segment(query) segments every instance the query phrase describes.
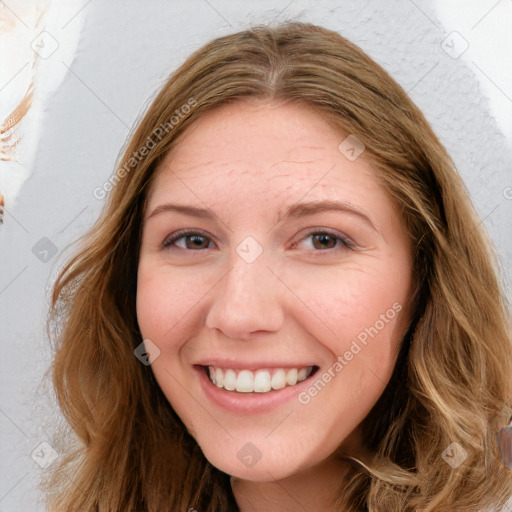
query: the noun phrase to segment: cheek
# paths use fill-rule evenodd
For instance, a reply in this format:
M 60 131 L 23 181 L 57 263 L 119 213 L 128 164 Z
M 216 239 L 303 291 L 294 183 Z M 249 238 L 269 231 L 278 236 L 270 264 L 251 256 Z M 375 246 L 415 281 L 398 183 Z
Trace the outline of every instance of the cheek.
M 189 280 L 179 278 L 179 274 L 175 271 L 171 273 L 164 268 L 141 261 L 139 265 L 137 283 L 137 298 L 136 303 L 138 323 L 143 337 L 158 340 L 162 340 L 174 330 L 179 323 L 193 308 L 194 303 L 197 302 L 198 285 L 192 286 Z
M 303 279 L 297 285 L 296 290 L 302 290 L 301 297 L 308 297 L 305 301 L 310 307 L 326 325 L 331 327 L 335 334 L 348 333 L 355 334 L 359 331 L 374 324 L 388 309 L 392 308 L 394 303 L 399 303 L 404 309 L 409 299 L 409 280 L 407 275 L 396 276 L 370 272 L 349 271 L 343 270 L 337 279 L 335 274 L 330 276 L 327 286 L 319 285 L 318 275 Z
M 321 369 L 299 400 L 322 418 L 325 437 L 336 442 L 340 441 L 339 424 L 347 426 L 344 435 L 364 419 L 383 392 L 392 375 L 402 338 L 409 321 L 408 297 L 409 281 L 403 274 L 402 279 L 375 271 L 356 269 L 349 271 L 345 268 L 336 280 L 332 278 L 330 292 L 312 294 L 314 290 L 319 291 L 318 280 L 309 278 L 301 283 L 302 291 L 310 290 L 307 301 L 322 319 L 322 323 L 310 322 L 317 327 L 309 331 L 327 350 L 330 355 L 331 362 Z M 331 329 L 325 329 L 325 324 Z
M 148 261 L 141 259 L 138 270 L 137 283 L 136 308 L 139 328 L 144 339 L 148 338 L 158 346 L 162 354 L 171 361 L 180 353 L 184 354 L 187 350 L 187 340 L 197 335 L 204 326 L 205 311 L 204 304 L 218 280 L 218 276 L 210 270 L 199 272 L 196 267 L 180 268 L 171 268 L 159 262 L 154 264 L 148 257 Z
M 164 310 L 170 311 L 174 310 L 171 295 L 165 292 L 166 288 L 164 281 L 156 277 L 156 274 L 143 265 L 139 265 L 137 283 L 136 307 L 139 326 L 143 338 L 158 339 L 165 328 L 165 316 L 162 314 Z
M 311 321 L 313 328 L 311 332 L 328 350 L 334 359 L 346 354 L 345 358 L 352 368 L 370 367 L 376 374 L 384 378 L 389 375 L 393 367 L 398 347 L 409 320 L 410 277 L 407 259 L 401 265 L 379 265 L 372 267 L 346 267 L 330 274 L 323 279 L 317 274 L 306 277 L 296 283 L 297 294 L 305 299 L 304 301 L 319 320 Z

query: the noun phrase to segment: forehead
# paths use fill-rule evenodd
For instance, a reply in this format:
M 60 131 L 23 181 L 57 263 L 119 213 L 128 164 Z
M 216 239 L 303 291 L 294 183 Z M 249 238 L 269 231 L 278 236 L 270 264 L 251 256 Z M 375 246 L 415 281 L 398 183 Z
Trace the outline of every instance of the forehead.
M 242 101 L 225 105 L 202 115 L 182 136 L 160 165 L 148 199 L 151 205 L 168 198 L 169 194 L 186 195 L 187 201 L 206 202 L 212 207 L 233 203 L 238 197 L 247 206 L 266 200 L 288 197 L 295 201 L 307 195 L 307 199 L 335 199 L 340 197 L 376 204 L 376 200 L 385 201 L 386 192 L 378 182 L 375 173 L 363 155 L 351 162 L 339 149 L 339 145 L 348 135 L 330 125 L 323 117 L 306 105 L 293 103 L 279 104 L 257 101 Z

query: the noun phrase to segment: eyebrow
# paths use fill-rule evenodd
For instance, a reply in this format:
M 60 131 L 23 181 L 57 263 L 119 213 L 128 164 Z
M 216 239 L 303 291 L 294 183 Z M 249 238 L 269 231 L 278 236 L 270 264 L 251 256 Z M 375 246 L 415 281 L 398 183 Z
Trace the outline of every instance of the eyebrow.
M 361 209 L 349 203 L 345 202 L 329 200 L 324 200 L 322 201 L 314 201 L 298 203 L 293 204 L 287 207 L 284 212 L 280 210 L 277 222 L 287 218 L 298 218 L 309 215 L 330 211 L 334 211 L 351 214 L 358 217 L 369 225 L 373 230 L 378 231 L 368 214 Z
M 366 212 L 350 203 L 330 200 L 323 200 L 321 201 L 315 201 L 296 203 L 290 205 L 283 210 L 279 210 L 276 224 L 285 219 L 292 218 L 296 219 L 305 216 L 330 211 L 335 211 L 350 214 L 356 216 L 368 224 L 374 230 L 379 234 L 379 231 L 374 224 Z M 159 214 L 166 212 L 174 212 L 199 218 L 205 218 L 210 219 L 218 217 L 210 208 L 201 208 L 194 206 L 171 203 L 167 203 L 158 206 L 151 212 L 146 221 Z

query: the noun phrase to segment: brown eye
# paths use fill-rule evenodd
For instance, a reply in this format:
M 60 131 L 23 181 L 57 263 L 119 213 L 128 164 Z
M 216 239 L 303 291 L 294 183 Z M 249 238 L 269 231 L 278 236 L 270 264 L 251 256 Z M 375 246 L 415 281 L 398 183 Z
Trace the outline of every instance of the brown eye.
M 187 235 L 189 236 L 180 237 L 184 239 L 185 239 L 185 244 L 186 248 L 191 249 L 200 249 L 207 248 L 208 246 L 208 242 L 206 238 L 206 237 L 199 236 L 195 235 Z M 190 244 L 186 243 L 190 241 Z M 206 244 L 205 246 L 205 242 L 206 240 Z
M 337 239 L 328 233 L 313 234 L 313 246 L 317 249 L 330 249 L 336 247 Z
M 326 229 L 321 230 L 317 228 L 315 231 L 310 231 L 301 241 L 294 244 L 294 248 L 301 244 L 307 243 L 306 248 L 316 252 L 325 251 L 330 252 L 338 250 L 351 249 L 355 248 L 354 243 L 340 233 L 327 231 Z
M 176 247 L 185 250 L 201 250 L 209 248 L 210 240 L 207 236 L 202 235 L 201 233 L 189 231 L 178 231 L 167 238 L 162 244 L 162 248 L 171 249 Z

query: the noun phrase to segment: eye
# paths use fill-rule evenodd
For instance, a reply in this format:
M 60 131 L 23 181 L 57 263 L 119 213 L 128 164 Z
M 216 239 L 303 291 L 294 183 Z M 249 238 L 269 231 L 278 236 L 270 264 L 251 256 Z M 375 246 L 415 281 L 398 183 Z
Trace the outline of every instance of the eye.
M 180 230 L 169 236 L 162 244 L 162 248 L 171 248 L 175 246 L 181 249 L 188 250 L 200 250 L 209 248 L 209 237 L 198 231 L 194 231 Z
M 354 249 L 355 245 L 352 241 L 339 233 L 333 232 L 324 228 L 315 228 L 315 230 L 310 232 L 298 242 L 291 245 L 294 250 L 302 241 L 311 239 L 311 243 L 309 248 L 315 252 L 333 250 L 341 250 L 345 248 Z M 162 249 L 169 249 L 176 247 L 185 250 L 192 250 L 194 251 L 208 249 L 213 247 L 210 237 L 199 231 L 179 230 L 168 237 L 162 244 Z
M 324 228 L 315 228 L 315 231 L 311 231 L 300 241 L 311 239 L 310 249 L 317 250 L 314 252 L 330 250 L 340 250 L 348 248 L 351 249 L 355 248 L 354 243 L 346 237 L 339 233 L 333 232 Z M 297 242 L 293 244 L 293 248 L 297 247 L 298 243 Z

